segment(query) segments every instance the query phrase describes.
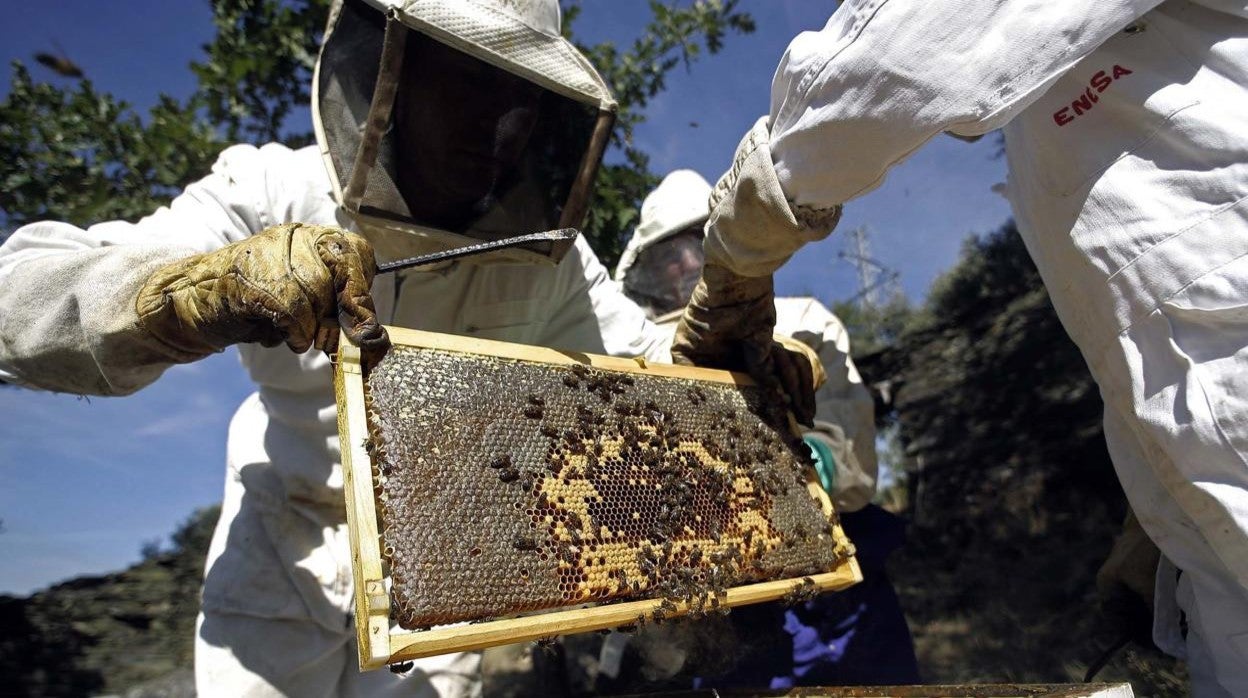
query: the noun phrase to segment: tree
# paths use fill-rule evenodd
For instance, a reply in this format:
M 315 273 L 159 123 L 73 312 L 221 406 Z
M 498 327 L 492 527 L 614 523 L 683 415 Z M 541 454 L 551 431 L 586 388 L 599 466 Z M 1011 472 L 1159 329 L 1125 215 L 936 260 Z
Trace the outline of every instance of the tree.
M 701 55 L 702 45 L 710 55 L 720 51 L 727 33 L 751 34 L 756 27 L 750 14 L 737 11 L 738 0 L 697 0 L 688 8 L 678 8 L 653 0 L 649 4 L 652 17 L 640 36 L 624 51 L 609 41 L 590 46 L 576 41 L 572 29 L 583 8 L 579 1 L 564 5 L 564 32 L 591 61 L 607 82 L 619 103 L 619 112 L 609 154 L 622 157 L 623 162 L 605 163 L 599 173 L 595 193 L 584 232 L 605 266 L 614 267 L 630 235 L 644 196 L 657 186 L 659 179 L 649 168 L 649 156 L 633 144 L 634 129 L 646 120 L 644 110 L 650 100 L 666 88 L 666 75 L 680 64 L 689 67 Z
M 856 360 L 868 383 L 889 382 L 894 396 L 889 417 L 903 443 L 908 488 L 902 497 L 912 524 L 909 544 L 891 562 L 909 620 L 921 642 L 938 641 L 942 649 L 926 654 L 925 674 L 938 681 L 1067 681 L 1102 652 L 1117 631 L 1099 616 L 1093 578 L 1123 520 L 1124 500 L 1108 456 L 1101 427 L 1102 402 L 1085 363 L 1058 320 L 1042 282 L 1012 222 L 992 234 L 967 240 L 959 262 L 934 283 L 927 301 L 880 350 Z M 1107 673 L 1152 694 L 1177 686 L 1172 663 L 1132 652 Z M 947 634 L 952 627 L 962 628 L 961 637 Z
M 899 292 L 882 304 L 875 306 L 852 302 L 838 302 L 833 304 L 832 311 L 844 324 L 850 336 L 852 349 L 856 361 L 872 361 L 869 357 L 896 343 L 916 312 L 905 295 Z
M 28 221 L 47 218 L 83 225 L 102 220 L 139 218 L 170 199 L 182 187 L 206 173 L 217 153 L 229 143 L 281 141 L 296 147 L 312 141 L 311 125 L 301 121 L 308 101 L 311 75 L 330 0 L 211 0 L 217 34 L 204 48 L 206 58 L 191 65 L 199 84 L 196 95 L 182 103 L 167 96 L 143 119 L 124 102 L 97 91 L 85 79 L 68 89 L 33 82 L 23 65 L 14 64 L 13 90 L 0 107 L 0 231 L 9 231 Z M 684 7 L 651 0 L 649 22 L 629 47 L 622 49 L 609 42 L 579 46 L 602 73 L 621 106 L 606 165 L 601 170 L 584 232 L 606 266 L 613 266 L 632 227 L 642 198 L 659 180 L 648 168 L 649 156 L 632 143 L 633 130 L 645 120 L 644 107 L 665 88 L 665 77 L 680 64 L 689 67 L 704 53 L 718 53 L 728 34 L 753 32 L 753 18 L 737 9 L 738 0 L 697 0 Z M 584 9 L 578 0 L 564 4 L 564 31 L 575 41 L 573 25 Z
M 197 98 L 205 110 L 205 119 L 219 128 L 227 142 L 248 142 L 258 144 L 277 141 L 296 147 L 314 141 L 310 123 L 293 124 L 291 116 L 308 107 L 311 79 L 330 4 L 330 0 L 212 0 L 213 20 L 217 32 L 212 43 L 205 45 L 206 59 L 191 65 L 199 84 Z
M 15 61 L 12 68 L 10 93 L 0 106 L 0 230 L 9 231 L 32 220 L 55 219 L 81 225 L 112 219 L 134 219 L 152 212 L 186 184 L 205 173 L 222 146 L 211 126 L 198 119 L 189 105 L 163 95 L 144 120 L 125 102 L 96 90 L 89 80 L 80 80 L 69 90 L 33 81 L 25 66 Z
M 1121 513 L 1122 497 L 1106 452 L 1100 423 L 1103 403 L 1081 355 L 1061 327 L 1036 269 L 1012 223 L 990 235 L 967 240 L 959 263 L 937 280 L 922 311 L 912 316 L 891 346 L 864 361 L 870 376 L 893 378 L 896 396 L 894 406 L 908 457 L 922 463 L 921 482 L 925 524 L 930 523 L 955 547 L 973 536 L 1014 546 L 1019 540 L 1046 534 L 1057 521 L 1049 514 L 1068 511 L 1074 506 Z

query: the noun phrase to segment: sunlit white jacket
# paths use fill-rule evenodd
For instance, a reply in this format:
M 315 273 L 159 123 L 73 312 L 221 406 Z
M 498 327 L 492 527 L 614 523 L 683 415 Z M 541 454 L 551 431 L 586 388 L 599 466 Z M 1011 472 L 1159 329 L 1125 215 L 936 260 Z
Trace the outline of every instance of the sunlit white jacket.
M 327 174 L 315 146 L 295 151 L 280 145 L 231 147 L 222 154 L 209 176 L 190 186 L 168 206 L 136 223 L 108 222 L 82 229 L 63 223 L 35 223 L 19 229 L 0 249 L 0 379 L 41 388 L 84 394 L 125 394 L 154 381 L 169 364 L 152 355 L 135 328 L 134 299 L 139 287 L 159 265 L 191 254 L 215 249 L 285 221 L 349 226 L 332 199 Z M 316 623 L 326 650 L 350 641 L 351 583 L 331 364 L 316 350 L 297 356 L 283 346 L 270 349 L 248 344 L 239 346 L 242 363 L 259 389 L 241 405 L 230 424 L 224 508 L 211 545 L 203 601 L 205 611 L 244 617 Z M 639 308 L 621 294 L 582 237 L 559 265 L 464 265 L 378 276 L 372 289 L 381 321 L 399 326 L 583 351 L 661 359 L 662 341 Z M 258 631 L 253 639 L 218 636 L 208 622 L 201 629 L 197 652 L 230 651 L 241 657 L 247 647 L 271 656 L 281 639 Z M 434 662 L 430 674 L 444 694 L 474 681 L 475 663 L 451 665 L 441 677 Z M 378 680 L 394 680 L 390 672 L 376 672 Z
M 782 191 L 790 210 L 768 220 L 791 223 L 708 231 L 707 257 L 750 275 L 768 274 L 805 242 L 830 232 L 803 228 L 802 221 L 829 221 L 832 210 L 879 185 L 890 167 L 943 131 L 970 136 L 1004 127 L 1010 170 L 1008 190 L 1017 221 L 1064 325 L 1083 353 L 1105 399 L 1107 440 L 1122 483 L 1144 527 L 1183 576 L 1159 575 L 1157 640 L 1172 652 L 1187 654 L 1198 695 L 1248 695 L 1248 137 L 1248 8 L 1242 0 L 1131 0 L 1036 2 L 1028 0 L 846 0 L 822 31 L 800 34 L 787 49 L 773 81 L 770 118 L 757 125 L 727 179 L 745 175 Z M 1175 612 L 1174 601 L 1187 614 L 1187 641 L 1178 636 Z M 752 206 L 748 196 L 739 198 L 737 213 Z

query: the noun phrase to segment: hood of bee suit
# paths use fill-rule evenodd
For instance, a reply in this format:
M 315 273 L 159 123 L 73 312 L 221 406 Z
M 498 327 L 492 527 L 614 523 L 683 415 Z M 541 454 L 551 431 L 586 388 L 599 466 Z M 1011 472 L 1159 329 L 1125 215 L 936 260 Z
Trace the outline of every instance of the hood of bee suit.
M 672 170 L 643 201 L 638 224 L 623 253 L 613 276 L 617 282 L 623 282 L 641 254 L 658 243 L 688 228 L 705 222 L 709 218 L 711 186 L 701 175 L 692 170 Z
M 672 308 L 685 306 L 700 274 L 704 258 L 700 236 L 678 235 L 684 231 L 701 226 L 709 217 L 711 187 L 701 175 L 691 170 L 676 170 L 667 175 L 655 190 L 644 199 L 638 224 L 623 253 L 615 271 L 615 280 L 621 283 L 626 294 L 653 315 L 662 315 Z
M 616 104 L 600 75 L 579 51 L 560 35 L 561 16 L 557 0 L 335 0 L 313 76 L 312 105 L 315 133 L 340 211 L 375 246 L 382 261 L 555 228 L 582 226 L 593 181 L 615 117 Z M 439 195 L 434 187 L 401 190 L 405 168 L 409 180 L 438 183 L 446 173 L 447 163 L 432 164 L 406 154 L 395 144 L 401 140 L 437 142 L 439 134 L 412 131 L 396 134 L 405 124 L 395 120 L 396 105 L 403 104 L 403 91 L 423 81 L 438 81 L 440 67 L 414 62 L 405 53 L 414 45 L 428 46 L 467 55 L 479 76 L 494 72 L 537 93 L 535 115 L 519 154 L 510 158 L 504 174 L 493 175 L 486 193 L 460 216 L 438 220 L 423 213 Z M 471 258 L 471 263 L 557 263 L 572 245 L 570 241 L 496 252 Z M 431 108 L 448 124 L 462 114 L 455 104 L 437 104 Z M 493 97 L 483 91 L 475 102 Z

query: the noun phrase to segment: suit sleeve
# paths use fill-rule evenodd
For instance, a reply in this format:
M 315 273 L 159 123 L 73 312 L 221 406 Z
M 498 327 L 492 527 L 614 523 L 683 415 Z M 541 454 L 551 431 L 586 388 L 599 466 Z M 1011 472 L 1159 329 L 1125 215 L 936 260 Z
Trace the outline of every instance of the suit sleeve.
M 828 378 L 816 392 L 816 412 L 814 428 L 804 435 L 822 440 L 836 459 L 836 473 L 831 495 L 839 512 L 857 511 L 871 502 L 875 494 L 878 471 L 874 401 L 851 358 L 849 334 L 842 322 L 822 304 L 812 299 L 781 298 L 777 300 L 777 331 L 788 335 L 814 349 Z
M 1110 37 L 1159 4 L 1161 0 L 1061 0 L 1052 3 L 1035 0 L 851 0 L 843 4 L 821 31 L 801 33 L 788 47 L 774 76 L 771 101 L 772 157 L 782 187 L 795 205 L 822 208 L 840 205 L 879 186 L 889 168 L 941 132 L 976 136 L 1000 127 L 1045 92 L 1052 83 Z
M 999 128 L 1041 96 L 1063 74 L 1117 32 L 1158 4 L 1160 0 L 1051 1 L 1031 0 L 847 0 L 822 30 L 798 35 L 787 48 L 773 80 L 770 110 L 741 141 L 732 166 L 715 187 L 705 247 L 708 261 L 747 277 L 770 274 L 806 243 L 825 237 L 834 227 L 844 204 L 878 186 L 892 167 L 942 131 L 972 137 Z
M 0 380 L 41 389 L 92 395 L 125 395 L 154 381 L 170 365 L 195 359 L 159 342 L 140 329 L 135 310 L 135 296 L 146 279 L 160 267 L 186 256 L 212 250 L 241 239 L 272 223 L 267 213 L 268 187 L 260 149 L 237 145 L 223 152 L 209 176 L 189 186 L 167 206 L 135 223 L 112 221 L 81 228 L 62 222 L 36 222 L 18 229 L 0 248 Z

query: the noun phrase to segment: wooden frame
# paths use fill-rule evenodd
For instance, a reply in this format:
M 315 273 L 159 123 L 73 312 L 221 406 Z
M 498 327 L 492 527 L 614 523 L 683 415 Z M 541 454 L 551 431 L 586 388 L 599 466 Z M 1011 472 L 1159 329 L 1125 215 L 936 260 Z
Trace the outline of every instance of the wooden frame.
M 992 684 L 830 687 L 804 687 L 775 690 L 735 690 L 729 689 L 703 690 L 650 694 L 655 697 L 676 698 L 802 698 L 1133 698 L 1133 691 L 1129 683 L 1094 683 L 1090 684 Z
M 562 609 L 471 624 L 442 626 L 423 631 L 391 631 L 389 594 L 383 569 L 379 525 L 371 459 L 364 446 L 368 432 L 366 420 L 362 353 L 343 335 L 335 363 L 335 382 L 347 518 L 350 536 L 360 670 L 376 669 L 389 664 L 417 658 L 632 624 L 639 615 L 654 612 L 663 602 L 662 598 Z M 641 360 L 585 354 L 474 338 L 387 327 L 391 341 L 395 344 L 554 364 L 582 364 L 615 371 L 743 384 L 752 383 L 747 376 L 719 370 L 651 363 Z M 794 578 L 744 585 L 728 589 L 720 604 L 732 607 L 782 598 L 794 588 Z M 863 579 L 857 561 L 851 556 L 829 572 L 810 576 L 819 591 L 840 590 Z M 833 512 L 831 502 L 813 474 L 808 487 L 829 517 Z M 833 531 L 839 542 L 847 542 L 838 524 Z M 687 605 L 680 603 L 675 615 L 687 613 Z

